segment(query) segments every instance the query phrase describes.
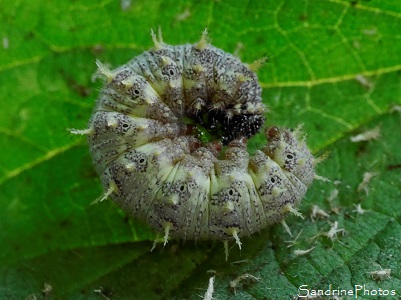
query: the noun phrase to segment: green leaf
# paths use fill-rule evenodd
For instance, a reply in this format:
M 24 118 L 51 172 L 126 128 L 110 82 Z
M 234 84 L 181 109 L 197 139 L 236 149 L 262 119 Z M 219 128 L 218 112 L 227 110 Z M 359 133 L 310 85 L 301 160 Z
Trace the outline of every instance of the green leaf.
M 393 290 L 401 296 L 401 151 L 401 62 L 400 49 L 401 7 L 397 0 L 387 1 L 310 1 L 301 0 L 261 1 L 132 1 L 130 6 L 122 8 L 123 1 L 12 1 L 0 0 L 0 23 L 2 44 L 0 50 L 0 142 L 3 147 L 0 163 L 0 299 L 99 299 L 104 298 L 133 299 L 198 299 L 205 294 L 210 276 L 215 276 L 213 297 L 217 299 L 289 299 L 296 296 L 302 284 L 311 289 L 354 289 L 356 285 L 364 285 L 368 291 Z M 280 224 L 244 240 L 242 252 L 231 244 L 229 261 L 225 261 L 222 243 L 204 242 L 200 243 L 172 241 L 149 252 L 156 234 L 144 223 L 129 218 L 110 201 L 89 205 L 103 192 L 93 168 L 85 139 L 68 133 L 68 128 L 85 128 L 102 82 L 94 80 L 95 58 L 115 68 L 152 46 L 149 31 L 161 26 L 165 41 L 171 44 L 194 43 L 207 26 L 213 44 L 229 52 L 237 52 L 243 61 L 249 62 L 267 55 L 270 61 L 258 72 L 265 102 L 268 106 L 267 124 L 294 127 L 301 123 L 308 136 L 308 143 L 316 155 L 328 152 L 328 158 L 318 166 L 317 172 L 332 182 L 314 182 L 300 208 L 306 219 L 290 217 L 286 220 L 293 234 L 291 238 Z M 377 140 L 354 143 L 349 138 L 379 126 L 381 134 Z M 314 221 L 309 218 L 313 205 L 317 205 L 330 216 Z M 391 268 L 391 277 L 375 281 L 369 272 Z M 331 239 L 326 235 L 335 221 L 344 231 Z M 252 151 L 264 144 L 257 136 L 249 145 Z M 358 189 L 366 173 L 375 174 L 365 186 Z M 295 249 L 313 250 L 297 257 Z M 355 212 L 357 204 L 367 211 L 363 215 Z M 45 282 L 52 287 L 52 292 L 43 292 Z M 378 297 L 358 294 L 361 299 L 373 299 Z M 300 234 L 292 248 L 290 241 Z

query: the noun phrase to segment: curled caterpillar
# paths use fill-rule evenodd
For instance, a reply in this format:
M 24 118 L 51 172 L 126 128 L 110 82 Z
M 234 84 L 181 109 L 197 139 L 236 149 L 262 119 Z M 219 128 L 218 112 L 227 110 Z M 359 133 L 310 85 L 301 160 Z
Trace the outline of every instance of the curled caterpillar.
M 250 157 L 246 149 L 246 139 L 258 132 L 264 123 L 266 108 L 262 103 L 261 88 L 254 70 L 261 62 L 246 65 L 232 55 L 209 44 L 206 30 L 198 43 L 173 46 L 163 43 L 160 31 L 158 37 L 152 32 L 155 47 L 114 70 L 110 70 L 97 61 L 99 69 L 107 81 L 97 102 L 87 130 L 77 133 L 87 133 L 92 159 L 106 191 L 105 196 L 109 196 L 132 216 L 145 219 L 156 230 L 164 233 L 165 244 L 170 237 L 195 240 L 206 239 L 222 240 L 228 254 L 228 241 L 234 240 L 241 249 L 240 237 L 251 235 L 271 224 L 282 221 L 288 212 L 297 213 L 295 208 L 304 196 L 315 175 L 314 167 L 316 162 L 306 145 L 299 129 L 293 130 L 276 127 L 266 128 L 265 133 L 269 143 Z M 202 141 L 201 132 L 207 132 L 212 138 L 208 141 Z

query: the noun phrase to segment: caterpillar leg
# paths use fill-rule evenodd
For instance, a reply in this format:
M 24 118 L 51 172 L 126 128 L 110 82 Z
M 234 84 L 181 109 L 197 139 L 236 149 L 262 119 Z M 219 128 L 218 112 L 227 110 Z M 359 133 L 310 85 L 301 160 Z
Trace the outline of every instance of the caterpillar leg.
M 260 59 L 256 60 L 252 63 L 248 65 L 249 70 L 253 71 L 254 72 L 255 72 L 261 68 L 266 62 L 268 59 L 268 57 L 263 57 Z
M 96 64 L 100 73 L 106 78 L 106 82 L 108 83 L 112 82 L 116 75 L 114 72 L 113 72 L 102 63 L 98 60 L 96 60 Z
M 331 182 L 331 180 L 322 176 L 315 174 L 314 179 L 319 180 L 325 182 Z
M 240 250 L 241 250 L 241 246 L 242 244 L 239 237 L 237 233 L 237 230 L 233 229 L 231 230 L 231 234 L 234 238 Z M 224 240 L 223 242 L 225 251 L 225 256 L 227 262 L 228 259 L 229 252 L 228 247 L 228 240 Z
M 165 223 L 164 227 L 163 225 L 165 231 L 163 232 L 165 233 L 163 238 L 164 240 L 164 247 L 168 242 L 169 233 L 171 226 L 171 224 L 169 223 Z
M 289 227 L 285 221 L 286 220 L 282 220 L 281 223 L 289 235 L 292 237 L 292 235 L 291 231 Z
M 231 233 L 235 240 L 237 245 L 238 245 L 238 246 L 241 251 L 241 247 L 242 243 L 241 243 L 237 233 L 237 230 L 233 229 L 232 229 Z
M 207 39 L 208 35 L 208 32 L 206 27 L 203 32 L 200 40 L 195 46 L 196 49 L 201 50 L 202 50 L 208 47 L 209 44 Z
M 227 262 L 229 254 L 228 245 L 228 241 L 226 240 L 223 241 L 225 253 L 225 259 Z
M 295 216 L 300 217 L 303 219 L 304 219 L 303 215 L 290 204 L 288 204 L 284 206 L 284 211 L 286 212 L 290 212 L 294 214 Z
M 290 212 L 294 214 L 295 216 L 300 217 L 303 219 L 304 219 L 303 215 L 294 208 L 291 204 L 288 204 L 284 206 L 283 210 L 284 214 L 286 212 Z M 280 221 L 282 222 L 281 223 L 289 235 L 292 237 L 292 235 L 291 231 L 289 227 L 286 223 L 284 219 Z
M 117 187 L 112 181 L 108 189 L 103 195 L 96 199 L 92 202 L 91 201 L 91 205 L 99 203 L 105 200 L 113 193 L 117 191 Z
M 156 35 L 153 30 L 152 28 L 151 31 L 151 36 L 154 43 L 154 48 L 156 51 L 164 48 L 165 46 L 165 44 L 163 40 L 161 28 L 159 26 L 158 30 L 158 34 Z
M 158 241 L 159 243 L 159 238 L 158 234 L 155 240 L 154 239 L 152 246 L 150 250 L 150 252 L 154 252 L 152 251 L 156 248 Z
M 77 129 L 71 128 L 73 129 L 66 129 L 71 133 L 77 135 L 89 135 L 93 133 L 94 132 L 93 128 L 81 129 Z

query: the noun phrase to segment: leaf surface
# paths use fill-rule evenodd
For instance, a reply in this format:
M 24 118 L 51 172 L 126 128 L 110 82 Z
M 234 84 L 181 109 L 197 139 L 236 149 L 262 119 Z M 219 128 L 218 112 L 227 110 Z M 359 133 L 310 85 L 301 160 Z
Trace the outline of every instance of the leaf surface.
M 401 8 L 398 1 L 294 1 L 145 1 L 57 1 L 9 1 L 1 0 L 0 25 L 2 32 L 0 51 L 0 143 L 3 147 L 0 163 L 0 261 L 0 299 L 23 299 L 34 296 L 38 299 L 100 299 L 105 297 L 123 299 L 197 299 L 205 294 L 210 276 L 215 276 L 214 297 L 218 299 L 288 299 L 297 295 L 300 286 L 305 285 L 311 289 L 327 289 L 329 284 L 342 289 L 355 289 L 355 285 L 364 285 L 371 290 L 394 290 L 401 296 L 401 166 L 401 115 L 401 37 Z M 150 253 L 155 234 L 147 225 L 129 218 L 110 201 L 95 205 L 89 204 L 103 193 L 93 168 L 84 137 L 72 136 L 67 128 L 85 128 L 102 83 L 95 80 L 95 58 L 115 68 L 153 46 L 148 32 L 161 26 L 165 41 L 173 45 L 196 41 L 204 27 L 208 28 L 213 45 L 240 56 L 243 61 L 249 62 L 267 55 L 270 61 L 258 73 L 263 90 L 263 98 L 270 111 L 267 117 L 267 124 L 294 127 L 301 123 L 308 136 L 308 143 L 316 155 L 328 152 L 328 158 L 318 166 L 317 172 L 332 182 L 314 182 L 300 208 L 306 219 L 290 217 L 286 221 L 294 235 L 290 237 L 279 224 L 244 241 L 242 252 L 231 244 L 229 262 L 224 262 L 224 250 L 220 243 L 171 242 L 165 247 L 158 246 Z M 381 134 L 378 139 L 353 144 L 349 138 L 379 126 Z M 309 217 L 313 205 L 319 205 L 330 217 L 312 221 Z M 369 272 L 391 268 L 391 278 L 380 281 L 373 279 Z M 339 229 L 345 229 L 332 239 L 324 236 L 337 221 Z M 249 147 L 252 152 L 263 145 L 263 139 L 255 136 Z M 358 190 L 366 172 L 376 175 Z M 45 282 L 52 286 L 52 292 L 43 292 Z M 363 215 L 356 212 L 358 203 L 366 211 Z M 304 255 L 295 255 L 297 249 L 311 251 Z M 299 235 L 293 246 L 289 242 Z

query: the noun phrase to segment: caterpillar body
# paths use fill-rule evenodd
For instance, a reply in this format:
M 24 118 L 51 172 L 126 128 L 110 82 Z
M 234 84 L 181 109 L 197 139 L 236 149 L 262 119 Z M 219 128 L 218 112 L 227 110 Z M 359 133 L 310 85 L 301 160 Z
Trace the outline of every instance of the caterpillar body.
M 240 237 L 252 235 L 269 225 L 283 220 L 288 211 L 296 213 L 295 208 L 304 196 L 315 175 L 314 168 L 316 161 L 307 147 L 299 129 L 293 130 L 276 127 L 267 128 L 265 132 L 268 143 L 251 157 L 246 150 L 246 139 L 258 132 L 264 123 L 266 109 L 262 102 L 261 91 L 257 76 L 253 70 L 260 62 L 248 66 L 232 55 L 208 44 L 205 30 L 199 43 L 174 46 L 164 44 L 160 31 L 158 37 L 152 32 L 155 47 L 138 56 L 119 68 L 111 71 L 97 61 L 100 72 L 105 76 L 107 81 L 97 102 L 87 130 L 91 155 L 97 172 L 106 191 L 105 197 L 109 196 L 132 216 L 145 219 L 156 230 L 164 233 L 165 244 L 170 237 L 195 240 L 206 239 L 223 240 L 227 252 L 228 241 L 234 240 L 241 249 Z M 212 135 L 214 140 L 206 142 L 202 141 L 199 127 Z

